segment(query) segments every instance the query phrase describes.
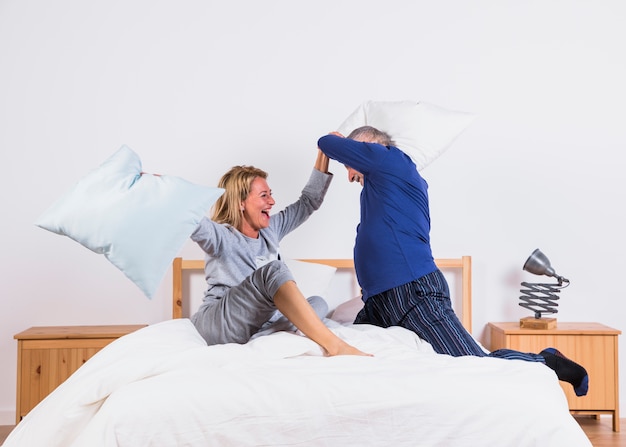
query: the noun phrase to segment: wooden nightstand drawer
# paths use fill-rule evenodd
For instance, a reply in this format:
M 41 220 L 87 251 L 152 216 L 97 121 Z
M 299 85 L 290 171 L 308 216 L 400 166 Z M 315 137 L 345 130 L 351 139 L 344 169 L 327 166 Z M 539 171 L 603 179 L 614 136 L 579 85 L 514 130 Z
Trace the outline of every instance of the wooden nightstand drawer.
M 584 366 L 589 375 L 589 393 L 585 396 L 577 398 L 570 384 L 561 382 L 571 412 L 581 414 L 595 414 L 608 413 L 613 416 L 613 429 L 619 432 L 618 345 L 618 337 L 621 331 L 596 323 L 571 323 L 559 322 L 555 329 L 522 329 L 517 321 L 505 323 L 489 323 L 491 342 L 491 350 L 506 348 L 524 352 L 538 353 L 548 347 L 556 348 L 569 358 Z
M 18 344 L 16 419 L 18 423 L 25 415 L 83 364 L 101 349 L 118 338 L 146 326 L 144 325 L 112 325 L 110 326 L 73 326 L 33 327 L 14 336 Z

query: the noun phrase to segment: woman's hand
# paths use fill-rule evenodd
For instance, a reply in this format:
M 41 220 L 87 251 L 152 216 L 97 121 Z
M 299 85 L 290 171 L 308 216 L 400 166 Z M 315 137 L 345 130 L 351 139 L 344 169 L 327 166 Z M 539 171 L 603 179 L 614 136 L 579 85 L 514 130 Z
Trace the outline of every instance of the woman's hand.
M 318 155 L 314 167 L 318 170 L 324 173 L 328 173 L 329 159 L 318 147 Z M 328 134 L 333 135 L 343 138 L 345 137 L 342 134 L 336 131 L 334 131 Z
M 329 163 L 329 159 L 327 155 L 325 154 L 318 148 L 318 152 L 316 161 L 314 167 L 316 169 L 324 173 L 328 173 Z

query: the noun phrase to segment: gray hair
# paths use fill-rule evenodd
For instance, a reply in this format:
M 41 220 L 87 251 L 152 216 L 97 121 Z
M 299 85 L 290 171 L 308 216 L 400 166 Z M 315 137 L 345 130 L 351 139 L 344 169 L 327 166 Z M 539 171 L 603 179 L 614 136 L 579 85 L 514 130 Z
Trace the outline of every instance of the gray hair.
M 386 146 L 395 146 L 396 144 L 388 133 L 379 130 L 371 126 L 363 126 L 353 130 L 347 137 L 347 138 L 360 141 L 371 142 L 377 143 Z

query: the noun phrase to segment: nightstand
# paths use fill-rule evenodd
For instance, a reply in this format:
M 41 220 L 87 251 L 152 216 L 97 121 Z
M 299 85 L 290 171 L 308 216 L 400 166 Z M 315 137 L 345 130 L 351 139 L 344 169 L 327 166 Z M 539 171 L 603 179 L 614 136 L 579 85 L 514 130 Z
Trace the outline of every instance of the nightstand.
M 619 418 L 618 336 L 621 331 L 596 323 L 578 323 L 558 322 L 555 329 L 523 329 L 518 322 L 506 322 L 504 323 L 489 323 L 491 342 L 491 350 L 506 348 L 520 351 L 537 353 L 548 347 L 556 348 L 569 358 L 584 366 L 589 375 L 589 391 L 586 396 L 577 397 L 569 383 L 560 382 L 567 398 L 571 414 L 611 414 L 613 419 L 613 431 L 620 431 Z
M 146 326 L 147 325 L 111 325 L 107 326 L 74 326 L 32 327 L 14 336 L 18 343 L 17 376 L 16 421 L 17 424 L 25 415 L 92 356 L 105 346 L 120 337 Z

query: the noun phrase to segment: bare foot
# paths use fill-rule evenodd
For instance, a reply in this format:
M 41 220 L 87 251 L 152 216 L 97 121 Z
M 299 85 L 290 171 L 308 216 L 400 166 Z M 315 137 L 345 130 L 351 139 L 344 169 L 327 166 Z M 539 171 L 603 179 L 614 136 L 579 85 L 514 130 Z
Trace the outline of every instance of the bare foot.
M 372 354 L 365 353 L 356 348 L 340 339 L 338 339 L 337 345 L 330 348 L 325 349 L 327 356 L 346 355 L 351 355 L 366 356 L 373 357 Z

